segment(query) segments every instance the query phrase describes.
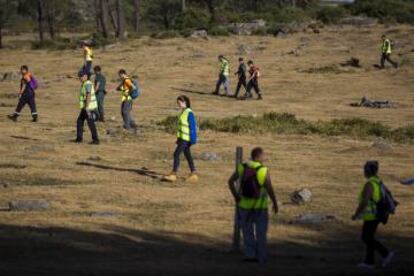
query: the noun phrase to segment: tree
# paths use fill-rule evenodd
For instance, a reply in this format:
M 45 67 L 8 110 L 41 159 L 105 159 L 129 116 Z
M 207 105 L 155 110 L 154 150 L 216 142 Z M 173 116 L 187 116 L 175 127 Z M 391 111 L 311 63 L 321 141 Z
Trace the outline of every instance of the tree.
M 56 5 L 55 0 L 46 0 L 45 5 L 46 3 L 46 17 L 48 25 L 48 29 L 50 37 L 52 40 L 55 39 L 55 25 L 56 9 Z
M 181 2 L 182 4 L 181 5 L 183 14 L 186 10 L 186 0 L 183 0 Z
M 181 13 L 181 8 L 182 10 L 181 4 L 179 0 L 152 0 L 150 5 L 148 8 L 147 13 L 150 20 L 156 23 L 162 24 L 166 30 L 172 28 L 177 18 Z
M 108 38 L 109 34 L 108 25 L 108 4 L 106 0 L 95 0 L 96 23 L 98 33 L 102 33 L 103 38 Z
M 141 1 L 139 0 L 135 0 L 133 1 L 134 11 L 134 28 L 135 32 L 137 32 L 139 31 L 140 19 L 140 7 Z
M 124 1 L 120 0 L 116 0 L 116 4 L 117 22 L 117 26 L 118 26 L 116 34 L 117 38 L 121 39 L 122 40 L 126 39 L 125 32 L 125 17 L 122 3 L 120 3 Z

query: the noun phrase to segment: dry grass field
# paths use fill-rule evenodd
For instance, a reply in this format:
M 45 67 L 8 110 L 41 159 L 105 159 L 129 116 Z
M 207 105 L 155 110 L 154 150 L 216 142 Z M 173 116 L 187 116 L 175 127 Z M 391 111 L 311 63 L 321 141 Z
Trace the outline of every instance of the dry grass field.
M 414 175 L 414 145 L 392 143 L 392 149 L 382 150 L 371 146 L 375 138 L 357 139 L 346 136 L 288 135 L 264 134 L 258 135 L 200 131 L 199 144 L 192 149 L 200 176 L 200 183 L 188 184 L 183 181 L 173 184 L 159 181 L 159 175 L 170 172 L 175 138 L 155 123 L 176 113 L 175 98 L 182 93 L 191 97 L 194 111 L 199 118 L 222 118 L 242 114 L 261 114 L 272 111 L 293 113 L 299 118 L 311 121 L 328 121 L 335 118 L 363 118 L 396 128 L 413 123 L 414 75 L 414 28 L 407 26 L 386 27 L 361 28 L 339 27 L 322 29 L 320 34 L 298 33 L 285 38 L 236 36 L 204 40 L 178 39 L 158 40 L 142 38 L 107 49 L 96 49 L 95 58 L 114 87 L 118 69 L 137 70 L 144 94 L 135 104 L 133 113 L 143 132 L 137 136 L 120 131 L 111 136 L 105 133 L 110 128 L 117 130 L 121 123 L 119 111 L 120 95 L 111 90 L 106 97 L 107 122 L 98 124 L 101 146 L 69 143 L 75 136 L 75 123 L 78 112 L 77 97 L 80 83 L 74 77 L 82 62 L 81 50 L 50 51 L 42 50 L 32 51 L 26 44 L 30 36 L 8 37 L 6 42 L 17 43 L 18 48 L 0 50 L 0 73 L 17 71 L 21 64 L 28 64 L 41 83 L 37 96 L 40 122 L 31 124 L 27 106 L 19 122 L 14 124 L 5 117 L 15 107 L 18 82 L 9 80 L 0 83 L 0 275 L 315 275 L 344 275 L 359 274 L 356 265 L 363 257 L 364 248 L 360 240 L 360 222 L 352 222 L 350 218 L 356 206 L 357 195 L 364 181 L 361 168 L 366 159 L 380 160 L 382 176 L 401 204 L 388 225 L 380 228 L 379 236 L 398 253 L 394 265 L 385 271 L 377 270 L 380 275 L 414 275 L 414 188 L 399 185 L 391 175 L 406 177 Z M 226 182 L 234 167 L 234 152 L 237 145 L 244 146 L 246 156 L 252 147 L 260 145 L 268 152 L 268 164 L 279 201 L 283 203 L 277 216 L 272 216 L 269 232 L 269 263 L 264 267 L 240 262 L 242 256 L 229 253 L 232 229 L 234 206 Z M 210 95 L 215 83 L 218 67 L 216 57 L 220 52 L 228 57 L 234 73 L 239 55 L 254 59 L 261 69 L 264 101 L 239 101 Z M 377 70 L 372 65 L 379 62 L 378 47 L 381 33 L 387 33 L 397 43 L 393 58 L 403 63 L 399 69 Z M 45 199 L 51 203 L 50 209 L 39 212 L 8 212 L 8 202 L 16 199 Z M 300 225 L 288 223 L 296 216 L 312 212 L 335 215 L 337 221 L 316 225 Z M 390 109 L 372 109 L 349 107 L 350 103 L 363 97 L 395 101 L 399 107 Z M 310 204 L 299 206 L 288 204 L 290 192 L 302 187 L 310 188 L 314 198 Z M 353 56 L 361 59 L 362 68 L 344 68 L 338 65 Z M 215 161 L 202 161 L 199 155 L 204 152 L 216 152 L 222 159 Z M 326 66 L 335 68 L 335 72 L 307 73 L 302 71 Z M 187 165 L 183 161 L 179 176 L 186 177 Z M 239 45 L 249 45 L 249 53 L 239 53 Z M 95 212 L 111 212 L 111 216 L 98 216 Z M 91 139 L 86 131 L 85 141 Z M 233 77 L 232 88 L 237 83 Z

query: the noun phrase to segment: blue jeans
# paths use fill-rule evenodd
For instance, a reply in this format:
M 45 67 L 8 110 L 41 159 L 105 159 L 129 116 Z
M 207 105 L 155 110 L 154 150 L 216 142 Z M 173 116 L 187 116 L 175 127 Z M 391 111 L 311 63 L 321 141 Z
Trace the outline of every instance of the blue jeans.
M 126 100 L 122 102 L 121 107 L 121 113 L 123 120 L 124 124 L 123 127 L 127 130 L 133 129 L 137 128 L 137 125 L 133 119 L 131 115 L 132 108 L 133 104 L 132 100 Z
M 265 263 L 267 259 L 267 252 L 266 252 L 268 221 L 268 210 L 249 210 L 239 209 L 240 223 L 242 230 L 243 235 L 244 247 L 245 258 L 253 259 L 257 259 L 261 263 Z
M 226 95 L 229 95 L 229 77 L 222 74 L 220 74 L 216 86 L 215 94 L 219 94 L 220 88 L 223 84 Z

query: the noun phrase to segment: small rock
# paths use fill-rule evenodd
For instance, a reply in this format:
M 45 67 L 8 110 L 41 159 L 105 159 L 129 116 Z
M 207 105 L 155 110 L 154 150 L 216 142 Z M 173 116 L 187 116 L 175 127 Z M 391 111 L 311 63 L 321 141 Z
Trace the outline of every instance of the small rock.
M 312 194 L 310 190 L 305 188 L 296 191 L 292 193 L 291 197 L 291 201 L 296 204 L 303 204 L 309 202 L 311 202 L 312 198 Z
M 98 156 L 90 156 L 88 159 L 88 160 L 93 161 L 101 161 L 102 159 Z
M 120 215 L 118 212 L 112 211 L 96 211 L 98 212 L 94 212 L 89 215 L 92 217 L 116 217 Z
M 275 36 L 278 38 L 285 38 L 286 37 L 286 33 L 284 31 L 280 30 L 276 32 Z
M 309 213 L 307 214 L 299 215 L 289 222 L 291 224 L 317 224 L 329 222 L 332 222 L 336 220 L 336 217 L 333 215 L 322 214 L 314 213 Z
M 217 153 L 210 153 L 204 152 L 200 154 L 200 159 L 204 161 L 215 161 L 220 160 L 220 158 Z
M 116 129 L 111 128 L 107 129 L 106 134 L 112 136 L 114 136 L 118 134 L 120 132 Z
M 43 200 L 15 200 L 10 202 L 9 203 L 9 207 L 11 211 L 37 211 L 49 209 L 50 205 L 47 201 Z
M 208 34 L 206 30 L 195 30 L 197 31 L 193 31 L 190 36 L 192 38 L 199 38 L 208 39 Z
M 376 139 L 372 145 L 372 147 L 377 149 L 385 151 L 392 150 L 392 147 L 384 138 L 380 137 Z

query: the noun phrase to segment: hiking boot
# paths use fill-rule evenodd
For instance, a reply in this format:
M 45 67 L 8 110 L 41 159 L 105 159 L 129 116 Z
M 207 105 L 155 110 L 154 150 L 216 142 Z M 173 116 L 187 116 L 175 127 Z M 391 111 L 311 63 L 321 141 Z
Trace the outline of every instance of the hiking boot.
M 258 100 L 263 100 L 263 99 L 262 95 L 258 95 Z
M 100 141 L 98 140 L 94 140 L 89 143 L 91 145 L 99 145 L 100 143 Z
M 197 181 L 199 180 L 198 176 L 194 173 L 190 174 L 186 179 L 186 182 L 193 183 L 199 182 Z
M 357 267 L 361 270 L 366 272 L 370 272 L 374 271 L 374 265 L 367 264 L 364 262 L 359 264 L 358 265 Z
M 163 177 L 163 180 L 169 182 L 175 182 L 177 181 L 177 177 L 176 174 L 172 173 L 171 173 L 170 174 Z
M 38 120 L 38 116 L 37 115 L 33 115 L 32 118 L 32 122 L 37 122 Z
M 392 261 L 395 256 L 395 252 L 392 252 L 392 251 L 387 255 L 388 256 L 384 258 L 382 263 L 382 267 L 384 268 L 391 264 Z
M 13 114 L 6 116 L 11 120 L 15 122 L 17 121 L 18 115 L 16 114 Z

